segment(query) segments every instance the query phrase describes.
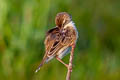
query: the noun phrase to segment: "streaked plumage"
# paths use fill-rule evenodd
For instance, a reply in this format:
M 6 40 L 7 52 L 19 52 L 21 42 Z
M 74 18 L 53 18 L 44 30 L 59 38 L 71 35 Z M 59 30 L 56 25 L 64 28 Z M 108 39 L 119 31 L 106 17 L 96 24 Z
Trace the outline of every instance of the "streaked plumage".
M 41 63 L 39 67 L 36 71 L 37 72 L 44 63 L 49 61 L 55 57 L 57 56 L 58 57 L 61 59 L 67 54 L 68 54 L 71 49 L 71 45 L 76 43 L 77 37 L 78 37 L 78 33 L 76 28 L 73 22 L 71 17 L 68 13 L 64 12 L 60 12 L 62 13 L 58 13 L 55 19 L 56 27 L 52 29 L 51 29 L 47 32 L 46 37 L 44 42 L 45 46 L 45 54 Z

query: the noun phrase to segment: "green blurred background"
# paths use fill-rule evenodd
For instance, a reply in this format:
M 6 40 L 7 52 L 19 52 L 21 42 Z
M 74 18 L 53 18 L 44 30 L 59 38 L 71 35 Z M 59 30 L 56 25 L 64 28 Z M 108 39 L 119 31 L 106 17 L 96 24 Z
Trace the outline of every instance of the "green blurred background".
M 77 28 L 79 32 L 79 38 L 76 47 L 74 57 L 74 62 L 73 60 L 74 65 L 72 75 L 72 80 L 120 80 L 120 0 L 0 0 L 0 80 L 65 80 L 67 71 L 66 67 L 55 59 L 54 59 L 47 64 L 45 64 L 37 74 L 33 73 L 38 66 L 44 54 L 44 45 L 45 33 L 51 28 L 55 27 L 55 24 L 54 19 L 57 13 L 65 11 L 71 14 L 74 22 L 76 23 Z M 68 55 L 62 59 L 67 63 L 68 63 L 69 59 L 69 55 Z

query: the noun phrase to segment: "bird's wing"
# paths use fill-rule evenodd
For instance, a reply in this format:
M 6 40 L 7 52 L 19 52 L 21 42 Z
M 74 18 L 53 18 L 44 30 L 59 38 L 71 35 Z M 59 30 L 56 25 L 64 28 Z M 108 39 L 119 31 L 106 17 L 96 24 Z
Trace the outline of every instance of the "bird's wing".
M 55 29 L 50 29 L 52 30 L 48 31 L 45 41 L 45 43 L 46 47 L 45 45 L 46 51 L 45 55 L 47 56 L 51 56 L 58 52 L 60 50 L 64 47 L 67 46 L 71 46 L 69 45 L 73 42 L 74 38 L 75 34 L 74 36 L 74 31 L 72 31 L 68 29 L 67 29 L 63 32 L 59 32 L 58 28 L 53 28 Z
M 46 51 L 47 56 L 52 56 L 53 55 L 63 47 L 62 43 L 61 45 L 61 40 L 62 36 L 59 32 L 58 28 L 54 28 L 54 29 L 49 30 L 47 34 L 48 34 L 46 37 L 45 41 L 45 45 Z

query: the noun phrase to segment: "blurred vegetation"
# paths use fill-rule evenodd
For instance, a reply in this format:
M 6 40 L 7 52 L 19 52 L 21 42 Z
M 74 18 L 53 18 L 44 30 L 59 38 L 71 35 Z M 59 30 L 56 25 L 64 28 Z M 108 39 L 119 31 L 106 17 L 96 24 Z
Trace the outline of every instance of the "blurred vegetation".
M 55 26 L 54 19 L 57 13 L 65 11 L 71 14 L 79 32 L 79 38 L 76 47 L 74 57 L 74 65 L 72 75 L 72 80 L 120 80 L 120 0 L 0 0 L 0 80 L 65 80 L 67 69 L 61 63 L 54 59 L 47 64 L 45 64 L 37 74 L 33 73 L 38 66 L 44 54 L 44 43 L 45 33 L 46 33 L 48 29 L 52 28 Z M 68 55 L 63 59 L 67 64 L 69 59 L 69 55 Z

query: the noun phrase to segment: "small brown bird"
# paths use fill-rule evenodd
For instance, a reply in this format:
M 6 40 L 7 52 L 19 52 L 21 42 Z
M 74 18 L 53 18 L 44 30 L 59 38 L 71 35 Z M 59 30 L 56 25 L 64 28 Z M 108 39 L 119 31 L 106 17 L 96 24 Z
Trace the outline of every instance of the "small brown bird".
M 74 23 L 72 20 L 72 18 L 69 14 L 65 12 L 60 12 L 62 13 L 58 13 L 55 19 L 56 27 L 52 29 L 51 29 L 47 32 L 46 37 L 44 42 L 45 46 L 45 54 L 41 63 L 36 71 L 37 72 L 39 71 L 41 66 L 45 63 L 49 61 L 54 58 L 55 58 L 63 64 L 68 68 L 68 64 L 65 64 L 61 59 L 71 51 L 71 46 L 72 44 L 76 44 L 77 39 L 78 37 L 78 33 Z

